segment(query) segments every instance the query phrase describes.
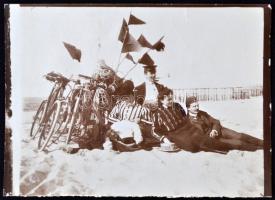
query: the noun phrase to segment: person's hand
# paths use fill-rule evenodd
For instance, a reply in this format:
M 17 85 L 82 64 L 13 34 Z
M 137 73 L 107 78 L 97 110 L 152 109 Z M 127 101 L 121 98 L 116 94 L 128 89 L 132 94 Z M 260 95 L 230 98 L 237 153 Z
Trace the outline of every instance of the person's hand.
M 218 136 L 218 132 L 216 130 L 212 130 L 209 134 L 209 136 L 212 138 L 216 138 L 214 137 Z

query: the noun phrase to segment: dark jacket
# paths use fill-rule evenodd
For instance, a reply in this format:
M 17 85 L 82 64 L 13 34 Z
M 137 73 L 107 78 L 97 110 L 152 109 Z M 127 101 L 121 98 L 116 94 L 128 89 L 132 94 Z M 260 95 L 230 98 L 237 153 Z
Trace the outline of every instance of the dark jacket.
M 186 117 L 187 116 L 185 110 L 183 108 L 179 103 L 175 102 L 174 101 L 173 107 L 174 105 L 174 108 L 178 110 L 182 115 L 182 117 Z
M 145 82 L 143 83 L 138 86 L 134 88 L 134 93 L 136 102 L 142 105 L 144 102 L 144 101 L 146 94 L 146 89 Z M 163 85 L 155 82 L 156 87 L 159 93 L 165 88 L 167 88 Z
M 159 106 L 159 107 L 156 111 L 152 113 L 152 117 L 154 125 L 154 129 L 155 133 L 153 131 L 152 136 L 159 140 L 164 137 L 161 136 L 168 135 L 169 131 L 173 131 L 185 125 L 186 121 L 186 115 L 185 111 L 179 103 L 175 102 L 172 107 L 168 108 L 164 108 L 163 106 Z
M 206 112 L 199 110 L 198 114 L 197 115 L 197 119 L 193 119 L 189 114 L 187 115 L 191 122 L 193 124 L 200 129 L 206 134 L 208 134 L 213 130 L 219 131 L 218 132 L 218 134 L 221 135 L 221 128 L 222 128 L 219 120 L 216 119 L 211 116 Z

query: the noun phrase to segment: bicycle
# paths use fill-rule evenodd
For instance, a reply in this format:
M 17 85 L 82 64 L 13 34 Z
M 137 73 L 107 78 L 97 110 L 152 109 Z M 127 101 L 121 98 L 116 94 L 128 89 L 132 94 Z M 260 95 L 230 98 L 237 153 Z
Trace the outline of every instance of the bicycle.
M 48 81 L 54 82 L 54 84 L 50 94 L 47 99 L 42 101 L 34 117 L 30 132 L 30 136 L 33 140 L 43 129 L 43 125 L 46 123 L 45 120 L 46 113 L 51 109 L 54 103 L 58 98 L 62 98 L 64 91 L 66 86 L 70 80 L 62 75 L 54 72 L 50 72 L 44 76 Z
M 91 88 L 91 78 L 83 75 L 79 75 L 80 78 L 89 79 L 89 83 L 81 84 L 79 80 L 75 81 L 74 79 L 75 85 L 71 90 L 66 98 L 61 99 L 57 99 L 47 117 L 48 124 L 44 127 L 43 132 L 40 136 L 38 142 L 38 149 L 42 151 L 44 150 L 52 144 L 56 142 L 65 131 L 67 131 L 66 144 L 70 143 L 73 132 L 79 133 L 79 129 L 81 124 L 81 110 L 83 107 L 85 98 L 85 94 L 89 93 L 90 100 L 92 99 L 94 94 L 93 89 L 95 88 Z M 90 112 L 96 113 L 96 111 L 92 108 L 90 108 Z M 51 138 L 52 143 L 48 144 Z M 93 105 L 91 103 L 90 107 Z

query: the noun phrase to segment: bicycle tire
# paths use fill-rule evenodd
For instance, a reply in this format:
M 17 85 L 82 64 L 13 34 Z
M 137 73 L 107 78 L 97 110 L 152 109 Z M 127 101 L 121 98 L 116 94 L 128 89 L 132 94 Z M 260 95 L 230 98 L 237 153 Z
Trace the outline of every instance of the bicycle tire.
M 78 113 L 77 114 L 78 110 L 80 101 L 80 97 L 76 102 L 75 106 L 74 107 L 73 114 L 71 119 L 70 126 L 68 131 L 68 135 L 66 140 L 66 144 L 70 144 L 69 143 L 71 139 L 72 134 L 74 125 L 75 124 L 76 116 Z
M 44 113 L 47 106 L 46 105 L 47 101 L 45 100 L 43 101 L 42 101 L 35 115 L 34 120 L 31 127 L 30 133 L 30 137 L 34 139 L 37 134 L 38 134 L 39 130 L 41 131 L 41 123 L 43 120 L 43 111 Z M 39 118 L 39 115 L 42 114 L 41 118 Z M 38 126 L 39 127 L 35 127 L 36 123 Z
M 61 109 L 61 102 L 56 102 L 53 106 L 47 117 L 47 124 L 52 114 L 53 116 L 52 123 L 51 123 L 49 131 L 46 130 L 47 126 L 47 125 L 44 126 L 43 131 L 40 135 L 39 137 L 38 144 L 38 148 L 40 151 L 44 151 L 47 146 L 50 139 L 55 132 L 55 130 L 54 129 L 57 124 L 57 120 L 58 121 Z M 42 144 L 41 145 L 42 139 L 44 139 L 44 143 Z M 46 134 L 48 135 L 45 135 Z

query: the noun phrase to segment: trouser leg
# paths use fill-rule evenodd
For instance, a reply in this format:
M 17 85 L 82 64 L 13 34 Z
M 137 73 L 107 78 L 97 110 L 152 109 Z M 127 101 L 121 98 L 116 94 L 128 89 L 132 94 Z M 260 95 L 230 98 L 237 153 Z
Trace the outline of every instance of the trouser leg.
M 240 141 L 242 140 L 233 139 L 229 139 L 222 138 L 218 139 L 218 141 L 222 141 L 221 142 L 229 144 L 232 148 L 232 150 L 236 149 L 237 150 L 252 151 L 255 151 L 260 148 L 258 147 L 260 146 L 253 144 Z
M 148 150 L 152 149 L 152 147 L 160 146 L 160 141 L 153 137 L 151 133 L 151 126 L 147 125 L 146 125 L 142 123 L 143 124 L 139 124 L 141 132 L 143 137 L 143 142 L 142 140 L 141 145 L 144 149 Z
M 226 139 L 230 139 L 239 140 L 244 143 L 247 143 L 252 144 L 258 146 L 263 146 L 263 140 L 257 138 L 244 133 L 240 133 L 230 129 L 226 128 L 223 127 L 221 130 L 222 135 L 221 137 Z
M 202 137 L 201 141 L 199 145 L 201 146 L 199 146 L 201 150 L 205 150 L 209 149 L 221 151 L 225 152 L 229 152 L 228 151 L 233 149 L 232 145 L 229 144 L 212 138 L 210 138 L 207 136 L 203 136 L 203 139 Z
M 221 142 L 217 140 L 210 138 L 206 135 L 199 129 L 196 128 L 192 126 L 191 126 L 187 128 L 189 129 L 183 129 L 179 131 L 186 131 L 184 132 L 174 132 L 173 134 L 169 134 L 168 139 L 173 142 L 180 148 L 187 151 L 195 152 L 202 151 L 206 151 L 222 153 L 226 153 L 232 148 L 229 144 Z

